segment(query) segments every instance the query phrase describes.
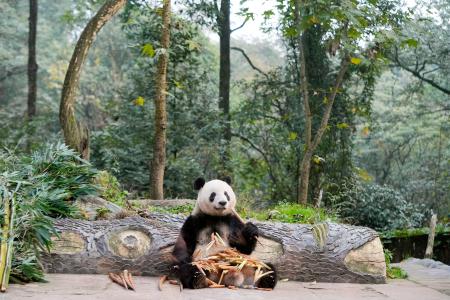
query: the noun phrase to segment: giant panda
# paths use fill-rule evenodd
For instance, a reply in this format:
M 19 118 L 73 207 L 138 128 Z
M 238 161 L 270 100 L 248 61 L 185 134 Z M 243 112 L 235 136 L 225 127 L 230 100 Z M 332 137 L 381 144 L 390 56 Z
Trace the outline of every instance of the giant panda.
M 234 209 L 236 204 L 236 196 L 230 184 L 230 179 L 219 180 L 217 179 L 206 182 L 204 178 L 198 178 L 194 183 L 195 190 L 198 190 L 198 196 L 194 210 L 184 223 L 174 247 L 172 254 L 175 261 L 173 268 L 175 275 L 181 282 L 184 288 L 196 289 L 207 287 L 208 285 L 206 277 L 210 279 L 214 275 L 209 273 L 203 274 L 196 266 L 192 265 L 194 252 L 207 244 L 211 241 L 211 234 L 218 233 L 228 247 L 236 248 L 240 252 L 248 255 L 252 253 L 255 248 L 259 234 L 258 229 L 252 222 L 243 223 L 234 213 Z M 253 282 L 254 270 L 245 270 L 245 268 L 239 272 L 229 272 L 223 281 L 226 286 L 242 286 L 249 281 Z M 256 287 L 261 288 L 274 288 L 277 282 L 277 275 L 272 265 L 269 266 L 273 273 L 262 278 L 256 282 Z

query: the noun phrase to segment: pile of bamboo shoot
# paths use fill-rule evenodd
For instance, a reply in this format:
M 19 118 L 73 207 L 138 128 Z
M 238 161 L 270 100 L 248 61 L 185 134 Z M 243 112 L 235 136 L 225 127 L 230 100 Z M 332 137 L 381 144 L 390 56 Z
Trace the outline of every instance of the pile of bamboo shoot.
M 3 218 L 3 222 L 1 230 L 0 251 L 0 291 L 5 292 L 8 286 L 13 252 L 13 231 L 14 225 L 15 209 L 14 196 L 10 194 L 7 190 L 4 190 L 2 197 L 2 206 L 4 213 Z
M 238 286 L 246 288 L 254 288 L 259 280 L 263 277 L 272 273 L 274 273 L 268 265 L 247 255 L 241 253 L 233 248 L 223 248 L 225 244 L 220 236 L 216 233 L 211 235 L 211 242 L 207 245 L 206 249 L 197 249 L 194 253 L 193 258 L 194 262 L 192 264 L 196 266 L 208 279 L 207 279 L 209 287 L 216 288 L 231 286 L 227 282 L 227 276 L 233 274 L 234 278 L 238 273 L 242 273 L 242 284 L 238 284 Z M 205 251 L 211 254 L 211 249 L 215 246 L 221 250 L 217 252 L 213 250 L 213 254 L 205 256 L 203 252 Z M 231 281 L 236 281 L 235 279 Z

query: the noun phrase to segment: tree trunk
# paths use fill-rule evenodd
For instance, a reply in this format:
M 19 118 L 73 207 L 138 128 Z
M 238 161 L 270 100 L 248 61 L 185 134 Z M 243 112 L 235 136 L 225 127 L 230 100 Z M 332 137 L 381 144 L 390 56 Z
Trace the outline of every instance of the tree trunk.
M 307 79 L 306 62 L 303 41 L 303 34 L 301 34 L 300 5 L 301 0 L 295 0 L 295 19 L 298 32 L 298 42 L 300 66 L 300 87 L 303 103 L 305 118 L 305 147 L 300 165 L 297 196 L 298 203 L 305 204 L 307 203 L 308 190 L 310 173 L 310 163 L 312 156 L 313 149 L 312 148 L 312 116 L 309 101 L 308 78 Z
M 429 233 L 427 244 L 427 245 L 424 258 L 429 258 L 431 259 L 433 255 L 433 251 L 434 243 L 435 233 L 437 218 L 437 214 L 433 214 L 430 220 Z
M 303 99 L 305 118 L 305 147 L 300 165 L 297 196 L 297 202 L 301 204 L 306 204 L 308 199 L 308 192 L 310 172 L 311 161 L 313 154 L 320 142 L 328 124 L 333 104 L 348 67 L 348 58 L 346 53 L 344 53 L 339 67 L 339 71 L 335 81 L 335 84 L 330 94 L 326 98 L 327 101 L 325 107 L 319 127 L 313 138 L 312 129 L 312 115 L 309 100 L 308 80 L 306 66 L 305 50 L 303 43 L 303 38 L 300 13 L 301 4 L 301 0 L 296 0 L 294 4 L 295 12 L 295 19 L 298 32 L 298 41 L 300 64 L 300 72 L 301 94 Z
M 230 0 L 221 0 L 221 5 L 218 19 L 220 43 L 220 62 L 219 85 L 219 108 L 222 113 L 221 122 L 223 126 L 223 141 L 221 144 L 221 157 L 223 164 L 223 169 L 224 173 L 229 172 L 230 149 L 231 135 L 230 100 L 230 37 L 231 33 L 230 24 Z
M 66 219 L 55 220 L 55 225 L 61 236 L 54 239 L 54 246 L 50 254 L 43 254 L 42 261 L 46 271 L 56 273 L 82 273 L 105 274 L 126 269 L 137 275 L 159 275 L 168 273 L 172 249 L 185 218 L 181 216 L 155 213 L 146 213 L 146 218 L 134 217 L 119 220 L 101 221 L 89 221 Z M 382 245 L 377 233 L 369 228 L 331 223 L 314 225 L 256 222 L 261 234 L 254 256 L 266 262 L 272 262 L 277 269 L 281 278 L 304 281 L 375 283 L 385 283 L 386 268 Z
M 37 28 L 38 6 L 38 0 L 29 0 L 29 29 L 28 48 L 29 52 L 28 59 L 28 101 L 27 114 L 29 119 L 32 119 L 36 114 L 36 106 L 37 84 L 37 72 L 38 66 L 36 62 L 36 36 Z
M 95 16 L 91 19 L 82 32 L 74 50 L 73 54 L 66 73 L 62 91 L 59 117 L 64 136 L 65 141 L 68 146 L 80 153 L 82 158 L 89 159 L 89 132 L 87 126 L 76 120 L 75 111 L 75 105 L 77 88 L 83 64 L 86 59 L 89 50 L 94 40 L 96 35 L 101 29 L 125 4 L 127 0 L 108 0 L 100 9 Z
M 298 203 L 301 204 L 306 204 L 307 202 L 308 196 L 309 178 L 310 180 L 311 160 L 312 154 L 309 150 L 308 152 L 304 153 L 300 165 L 300 173 L 298 187 Z
M 167 83 L 167 67 L 169 54 L 170 32 L 171 6 L 170 0 L 164 0 L 163 9 L 163 27 L 161 39 L 161 46 L 163 50 L 158 59 L 157 79 L 157 87 L 155 99 L 155 131 L 154 144 L 153 159 L 151 164 L 150 185 L 150 198 L 157 200 L 163 199 L 163 189 L 164 173 L 166 153 L 166 138 L 167 118 L 166 105 Z

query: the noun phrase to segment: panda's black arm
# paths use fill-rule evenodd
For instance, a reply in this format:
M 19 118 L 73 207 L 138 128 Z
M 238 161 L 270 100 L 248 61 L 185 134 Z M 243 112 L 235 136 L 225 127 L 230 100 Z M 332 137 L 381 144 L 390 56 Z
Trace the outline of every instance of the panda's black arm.
M 183 225 L 181 229 L 180 234 L 175 244 L 174 249 L 172 253 L 176 260 L 179 264 L 192 262 L 192 256 L 195 250 L 198 231 L 198 227 L 197 225 L 196 218 L 192 216 L 189 216 Z
M 231 247 L 235 247 L 239 251 L 244 254 L 251 254 L 256 246 L 257 238 L 259 235 L 258 229 L 252 222 L 242 223 L 236 216 L 232 216 L 230 222 L 231 234 L 229 242 Z

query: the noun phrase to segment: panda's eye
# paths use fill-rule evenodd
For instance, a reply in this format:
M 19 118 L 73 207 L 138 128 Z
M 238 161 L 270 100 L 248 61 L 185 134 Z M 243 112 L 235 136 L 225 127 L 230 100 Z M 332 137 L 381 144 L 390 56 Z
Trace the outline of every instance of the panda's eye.
M 224 194 L 226 197 L 229 202 L 230 200 L 230 198 L 227 192 L 225 190 Z
M 213 202 L 215 198 L 216 194 L 214 191 L 213 194 L 212 192 L 209 198 L 210 202 Z

